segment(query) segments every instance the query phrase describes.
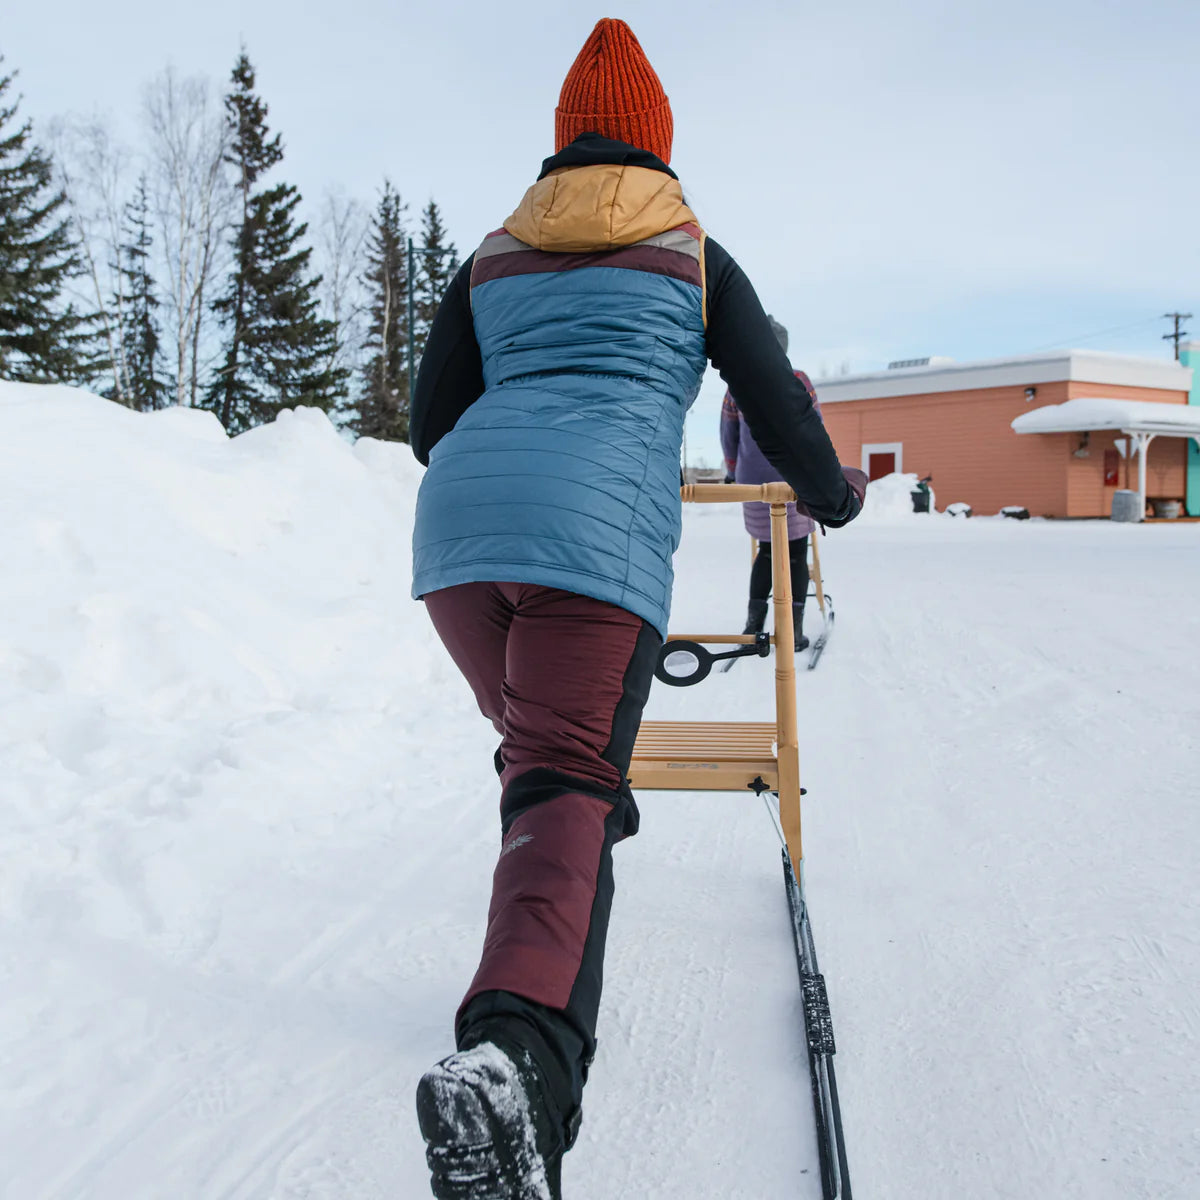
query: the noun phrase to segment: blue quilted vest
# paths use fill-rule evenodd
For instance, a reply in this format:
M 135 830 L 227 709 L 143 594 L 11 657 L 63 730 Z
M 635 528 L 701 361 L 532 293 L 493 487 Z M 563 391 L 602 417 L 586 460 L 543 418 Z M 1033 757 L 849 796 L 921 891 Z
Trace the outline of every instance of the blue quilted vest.
M 543 585 L 586 595 L 630 610 L 666 634 L 673 578 L 672 557 L 680 538 L 679 461 L 685 414 L 697 395 L 706 365 L 701 229 L 689 222 L 627 245 L 592 251 L 540 250 L 503 229 L 489 236 L 476 253 L 472 276 L 472 307 L 486 390 L 434 449 L 418 497 L 414 543 L 414 596 L 467 582 L 500 581 Z

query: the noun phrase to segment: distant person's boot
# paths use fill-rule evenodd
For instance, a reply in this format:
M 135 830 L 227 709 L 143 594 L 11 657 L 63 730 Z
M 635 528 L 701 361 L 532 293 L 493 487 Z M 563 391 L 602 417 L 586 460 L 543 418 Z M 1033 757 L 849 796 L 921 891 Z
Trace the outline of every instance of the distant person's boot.
M 763 631 L 768 613 L 768 601 L 751 599 L 748 606 L 747 624 L 742 633 L 746 635 L 759 633 Z
M 799 652 L 809 647 L 811 641 L 803 633 L 803 618 L 805 605 L 801 603 L 792 605 L 795 643 L 795 651 Z

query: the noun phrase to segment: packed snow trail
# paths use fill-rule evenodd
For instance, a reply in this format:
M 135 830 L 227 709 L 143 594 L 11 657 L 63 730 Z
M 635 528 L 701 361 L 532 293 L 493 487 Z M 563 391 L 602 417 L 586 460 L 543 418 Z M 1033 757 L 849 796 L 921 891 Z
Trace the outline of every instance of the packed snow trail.
M 497 841 L 493 736 L 408 595 L 408 530 L 419 471 L 403 447 L 341 441 L 321 415 L 301 411 L 232 442 L 201 412 L 136 415 L 76 392 L 0 385 L 0 561 L 0 988 L 0 1194 L 7 1200 L 417 1198 L 429 1193 L 412 1096 L 419 1073 L 449 1050 L 451 1016 L 477 961 Z M 1200 1058 L 1196 670 L 1200 528 L 884 517 L 832 534 L 823 545 L 825 581 L 838 600 L 838 631 L 816 672 L 799 676 L 808 896 L 838 1039 L 837 1065 L 855 1193 L 866 1200 L 952 1200 L 1039 1195 L 1094 1200 L 1189 1198 L 1200 1170 L 1193 1064 Z M 641 834 L 620 847 L 599 1051 L 580 1139 L 563 1169 L 569 1200 L 808 1200 L 819 1195 L 799 997 L 775 834 L 760 801 L 719 794 L 645 793 Z M 741 628 L 748 562 L 737 511 L 689 508 L 677 568 L 675 629 Z M 769 719 L 772 663 L 753 659 L 692 689 L 655 689 L 651 717 Z
M 1200 575 L 1200 529 L 933 519 L 892 527 L 867 524 L 827 539 L 824 571 L 839 600 L 839 635 L 816 678 L 801 679 L 802 775 L 810 791 L 806 811 L 808 889 L 837 1030 L 839 1080 L 856 1192 L 869 1197 L 1181 1197 L 1191 1194 L 1200 1164 L 1193 1068 L 1200 1031 L 1198 894 L 1186 883 L 1199 841 L 1194 764 L 1200 750 L 1200 703 L 1194 669 Z M 750 661 L 737 687 L 766 665 Z

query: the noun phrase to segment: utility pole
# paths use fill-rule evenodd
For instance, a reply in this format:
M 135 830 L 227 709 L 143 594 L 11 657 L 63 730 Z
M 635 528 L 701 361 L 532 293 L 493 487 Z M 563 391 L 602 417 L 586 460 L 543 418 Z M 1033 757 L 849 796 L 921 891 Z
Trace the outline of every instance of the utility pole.
M 415 363 L 414 330 L 415 319 L 414 306 L 415 262 L 414 241 L 410 236 L 407 240 L 407 271 L 406 278 L 408 331 L 407 336 L 407 359 L 409 403 L 411 404 L 415 381 Z M 456 250 L 452 247 L 434 248 L 421 248 L 421 253 L 427 255 L 436 255 L 455 254 Z
M 1189 332 L 1181 329 L 1181 322 L 1191 318 L 1193 314 L 1187 313 L 1172 312 L 1163 315 L 1163 319 L 1172 320 L 1174 325 L 1173 332 L 1161 336 L 1163 340 L 1174 340 L 1174 355 L 1176 362 L 1180 357 L 1180 342 Z

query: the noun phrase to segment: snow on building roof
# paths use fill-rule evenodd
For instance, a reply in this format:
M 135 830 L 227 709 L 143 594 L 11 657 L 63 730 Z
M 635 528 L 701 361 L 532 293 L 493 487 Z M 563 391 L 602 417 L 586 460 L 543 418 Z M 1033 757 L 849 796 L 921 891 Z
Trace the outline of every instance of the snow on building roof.
M 1056 405 L 1047 405 L 1020 415 L 1011 422 L 1012 428 L 1019 434 L 1075 432 L 1098 430 L 1118 430 L 1170 436 L 1200 437 L 1200 406 L 1114 398 L 1078 397 Z
M 1065 381 L 1078 381 L 1119 386 L 1185 392 L 1191 387 L 1192 370 L 1173 361 L 1096 351 L 1061 350 L 963 363 L 934 357 L 927 364 L 853 375 L 815 379 L 815 386 L 821 403 L 1016 386 L 1026 386 Z

